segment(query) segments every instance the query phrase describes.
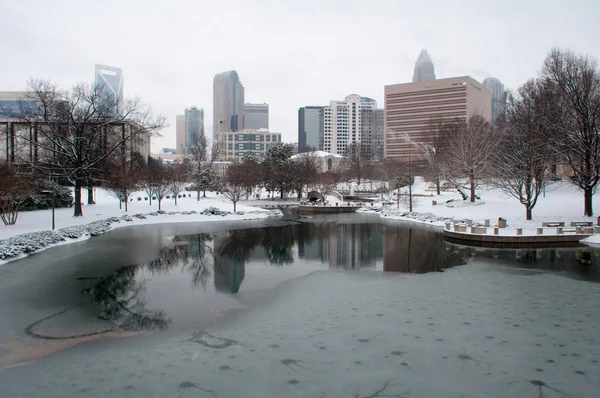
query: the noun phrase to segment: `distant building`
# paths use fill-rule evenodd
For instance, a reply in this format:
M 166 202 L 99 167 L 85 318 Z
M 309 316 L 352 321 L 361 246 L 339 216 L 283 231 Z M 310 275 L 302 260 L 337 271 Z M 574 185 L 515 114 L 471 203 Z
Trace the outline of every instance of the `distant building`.
M 185 129 L 184 131 L 185 141 L 184 153 L 190 153 L 191 149 L 194 145 L 198 143 L 200 139 L 204 136 L 204 113 L 203 109 L 194 106 L 185 109 Z
M 215 75 L 213 85 L 213 141 L 216 141 L 218 133 L 223 132 L 236 132 L 243 129 L 244 102 L 244 88 L 240 81 L 237 72 L 232 70 Z
M 426 49 L 422 49 L 416 61 L 414 69 L 413 82 L 419 82 L 431 80 L 435 80 L 436 79 L 433 61 L 432 60 Z
M 322 151 L 312 151 L 310 152 L 303 152 L 293 155 L 290 159 L 300 161 L 306 158 L 310 158 L 314 159 L 317 166 L 319 172 L 323 172 L 338 169 L 345 157 L 343 156 Z
M 505 116 L 506 104 L 506 92 L 503 85 L 499 79 L 492 77 L 487 78 L 483 81 L 483 85 L 489 89 L 492 93 L 491 112 L 492 115 L 491 118 L 492 125 L 494 126 L 499 118 L 503 118 Z
M 409 155 L 418 156 L 418 147 L 430 142 L 430 137 L 425 129 L 430 120 L 441 118 L 466 120 L 477 113 L 491 122 L 491 92 L 471 77 L 464 76 L 452 78 L 385 86 L 384 92 L 385 100 L 385 134 L 384 153 L 386 158 L 407 159 Z
M 176 148 L 177 154 L 185 154 L 185 115 L 176 115 Z
M 334 154 L 345 155 L 348 147 L 351 143 L 356 143 L 360 144 L 362 150 L 366 153 L 371 153 L 372 138 L 370 129 L 363 129 L 363 117 L 366 111 L 375 111 L 377 107 L 376 101 L 370 98 L 360 96 L 355 94 L 350 94 L 342 101 L 331 101 L 329 106 L 324 107 L 324 135 L 323 150 Z
M 324 106 L 307 106 L 299 108 L 298 113 L 298 148 L 299 152 L 303 152 L 311 150 L 323 150 L 324 138 Z
M 237 132 L 222 132 L 218 134 L 218 141 L 221 148 L 220 160 L 240 160 L 245 157 L 255 157 L 259 158 L 263 157 L 270 146 L 274 143 L 281 142 L 281 133 L 270 132 L 264 129 L 258 130 L 251 130 L 250 129 Z
M 261 104 L 246 103 L 244 106 L 243 121 L 243 129 L 269 129 L 269 105 L 265 103 Z
M 123 99 L 123 76 L 122 69 L 105 65 L 95 64 L 95 84 L 99 89 L 101 98 L 102 98 L 112 104 L 120 104 Z

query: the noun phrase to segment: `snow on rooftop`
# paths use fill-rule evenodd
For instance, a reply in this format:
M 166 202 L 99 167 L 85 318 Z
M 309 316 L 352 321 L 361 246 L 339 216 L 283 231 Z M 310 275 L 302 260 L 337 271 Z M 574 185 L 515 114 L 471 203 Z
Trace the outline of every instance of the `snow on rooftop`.
M 334 154 L 328 152 L 322 151 L 313 151 L 311 152 L 304 152 L 296 154 L 291 157 L 292 159 L 296 159 L 306 157 L 317 157 L 321 158 L 328 157 L 339 158 L 343 158 L 343 156 L 342 155 Z

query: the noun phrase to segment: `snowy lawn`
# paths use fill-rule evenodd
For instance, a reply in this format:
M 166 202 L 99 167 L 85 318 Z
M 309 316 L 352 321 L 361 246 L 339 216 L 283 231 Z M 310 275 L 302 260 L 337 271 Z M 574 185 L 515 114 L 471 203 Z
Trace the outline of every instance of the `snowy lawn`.
M 516 199 L 495 188 L 480 188 L 477 193 L 482 198 L 473 204 L 468 201 L 463 201 L 460 195 L 454 189 L 443 192 L 438 196 L 435 192 L 427 189 L 428 185 L 422 178 L 417 177 L 413 189 L 413 194 L 422 195 L 413 197 L 413 213 L 408 213 L 408 197 L 402 196 L 398 210 L 396 204 L 382 207 L 380 203 L 375 203 L 373 208 L 360 209 L 361 211 L 376 212 L 385 218 L 415 221 L 441 226 L 452 220 L 471 220 L 481 223 L 488 218 L 492 226 L 496 224 L 500 217 L 506 219 L 508 227 L 514 232 L 514 228 L 523 228 L 523 235 L 535 234 L 535 229 L 542 226 L 543 221 L 564 221 L 567 227 L 571 221 L 592 221 L 596 226 L 596 217 L 583 217 L 583 192 L 573 185 L 567 182 L 560 182 L 554 185 L 547 190 L 545 197 L 540 197 L 533 211 L 533 220 L 529 221 L 525 220 L 525 207 Z M 595 195 L 593 202 L 595 212 L 600 215 L 600 195 Z M 600 243 L 600 235 L 594 235 L 584 241 L 588 243 Z M 407 189 L 403 189 L 400 193 L 405 193 Z M 437 201 L 436 205 L 432 205 L 432 201 Z
M 267 210 L 238 204 L 236 213 L 233 213 L 233 205 L 227 198 L 209 193 L 197 202 L 196 193 L 185 192 L 187 197 L 178 198 L 176 206 L 173 199 L 164 199 L 161 204 L 161 212 L 158 212 L 158 201 L 152 201 L 152 205 L 145 199 L 147 195 L 141 192 L 131 195 L 132 200 L 128 204 L 128 211 L 119 208 L 119 201 L 105 190 L 96 189 L 96 205 L 83 205 L 83 217 L 73 217 L 73 208 L 55 209 L 55 231 L 51 231 L 52 210 L 21 212 L 16 225 L 10 226 L 0 225 L 0 263 L 30 254 L 58 244 L 69 243 L 97 235 L 121 226 L 166 223 L 212 221 L 216 219 L 231 220 L 247 220 L 282 215 L 278 210 Z M 87 198 L 87 191 L 82 197 Z

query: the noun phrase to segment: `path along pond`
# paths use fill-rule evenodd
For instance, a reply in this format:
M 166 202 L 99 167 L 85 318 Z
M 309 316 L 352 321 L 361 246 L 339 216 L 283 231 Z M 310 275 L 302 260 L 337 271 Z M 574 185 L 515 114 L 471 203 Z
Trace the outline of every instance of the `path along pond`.
M 23 395 L 33 384 L 24 382 L 58 361 L 60 367 L 73 368 L 73 362 L 63 362 L 66 355 L 82 361 L 74 347 L 109 357 L 125 346 L 136 354 L 151 355 L 147 343 L 176 344 L 164 358 L 187 357 L 229 349 L 237 351 L 220 370 L 238 369 L 240 377 L 246 367 L 238 356 L 251 361 L 256 350 L 271 350 L 260 358 L 266 367 L 276 363 L 294 374 L 276 375 L 260 383 L 249 369 L 245 374 L 251 387 L 220 386 L 211 373 L 214 364 L 203 354 L 206 374 L 168 379 L 169 372 L 162 372 L 179 393 L 226 390 L 235 397 L 236 388 L 267 396 L 265 385 L 282 395 L 307 393 L 299 385 L 312 378 L 318 390 L 337 396 L 367 395 L 385 386 L 384 396 L 402 396 L 408 388 L 395 388 L 399 376 L 389 369 L 418 373 L 424 380 L 439 370 L 442 362 L 469 372 L 455 377 L 472 377 L 468 373 L 497 375 L 490 380 L 491 391 L 506 393 L 532 392 L 561 393 L 593 391 L 598 380 L 587 376 L 593 368 L 598 375 L 598 343 L 593 330 L 600 320 L 596 304 L 600 295 L 600 250 L 586 246 L 526 249 L 476 248 L 445 242 L 440 229 L 413 223 L 382 221 L 375 216 L 354 214 L 303 219 L 270 219 L 260 221 L 154 225 L 122 228 L 84 242 L 56 247 L 21 260 L 8 263 L 0 268 L 0 370 L 0 382 L 5 381 L 13 396 Z M 82 394 L 81 389 L 98 396 L 130 387 L 130 396 L 144 396 L 152 382 L 131 382 L 94 382 L 90 385 L 54 386 L 56 395 Z M 327 369 L 343 378 L 344 369 L 358 368 L 370 362 L 368 380 L 332 386 L 319 375 Z M 441 387 L 414 384 L 412 396 L 440 396 Z M 522 350 L 524 346 L 537 352 L 506 363 L 506 352 Z M 551 386 L 543 374 L 555 370 L 565 378 L 564 384 Z M 114 374 L 131 366 L 142 369 L 150 365 L 129 362 L 130 358 L 115 364 Z M 459 396 L 469 390 L 448 379 Z M 515 370 L 522 367 L 532 374 L 525 378 Z M 177 351 L 191 343 L 202 349 Z M 201 387 L 203 378 L 213 379 L 211 387 Z M 439 351 L 431 351 L 431 344 L 439 344 Z M 518 381 L 509 384 L 511 372 Z M 347 358 L 347 362 L 339 366 L 338 359 Z M 486 388 L 480 379 L 472 382 Z

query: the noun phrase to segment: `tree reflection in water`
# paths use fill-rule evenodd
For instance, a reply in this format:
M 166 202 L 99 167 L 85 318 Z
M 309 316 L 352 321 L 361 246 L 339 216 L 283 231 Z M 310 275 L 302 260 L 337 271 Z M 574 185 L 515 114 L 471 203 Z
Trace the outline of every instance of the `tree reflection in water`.
M 163 310 L 146 310 L 145 287 L 144 281 L 135 280 L 140 266 L 128 266 L 120 269 L 114 274 L 94 286 L 83 291 L 92 295 L 92 301 L 97 303 L 102 307 L 98 318 L 113 322 L 122 330 L 130 331 L 153 330 L 163 330 L 169 327 L 170 321 Z

